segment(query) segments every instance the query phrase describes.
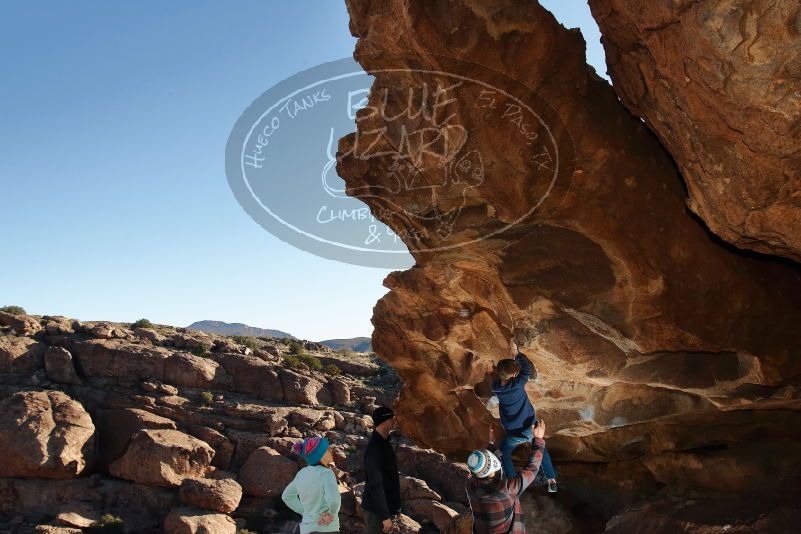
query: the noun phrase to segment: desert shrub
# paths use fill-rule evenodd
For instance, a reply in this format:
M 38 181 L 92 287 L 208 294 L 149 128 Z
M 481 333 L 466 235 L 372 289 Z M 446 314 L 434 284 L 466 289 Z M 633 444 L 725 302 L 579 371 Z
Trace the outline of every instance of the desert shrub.
M 213 394 L 209 391 L 205 391 L 200 393 L 200 399 L 202 403 L 206 406 L 209 406 L 213 404 L 214 398 Z
M 208 344 L 200 344 L 188 349 L 191 353 L 197 356 L 207 356 L 212 346 Z
M 14 315 L 25 315 L 26 311 L 20 306 L 11 305 L 0 307 L 0 311 L 8 313 Z
M 282 362 L 284 367 L 291 369 L 296 369 L 294 370 L 302 369 L 303 365 L 300 359 L 297 355 L 292 354 L 288 354 L 283 356 Z
M 296 340 L 292 340 L 287 344 L 290 354 L 294 354 L 300 356 L 305 355 L 305 350 L 302 344 Z
M 298 356 L 302 362 L 310 369 L 316 371 L 322 370 L 323 366 L 321 362 L 317 357 L 305 354 Z
M 323 371 L 327 374 L 331 376 L 338 376 L 342 374 L 341 368 L 335 364 L 329 363 L 323 367 Z
M 306 354 L 301 355 L 293 354 L 288 354 L 283 356 L 283 365 L 288 368 L 298 370 L 305 368 L 316 371 L 322 370 L 323 366 L 320 360 L 314 356 Z
M 154 328 L 154 325 L 147 319 L 142 318 L 138 320 L 133 323 L 129 326 L 133 329 L 138 328 L 150 328 L 150 329 Z
M 336 352 L 342 355 L 350 355 L 350 350 L 346 347 L 341 347 L 337 349 L 336 348 Z
M 98 520 L 93 522 L 90 526 L 86 528 L 86 532 L 108 534 L 125 534 L 126 531 L 122 519 L 110 514 L 105 514 Z
M 257 338 L 250 336 L 233 336 L 232 339 L 237 343 L 253 350 L 257 350 L 262 347 Z

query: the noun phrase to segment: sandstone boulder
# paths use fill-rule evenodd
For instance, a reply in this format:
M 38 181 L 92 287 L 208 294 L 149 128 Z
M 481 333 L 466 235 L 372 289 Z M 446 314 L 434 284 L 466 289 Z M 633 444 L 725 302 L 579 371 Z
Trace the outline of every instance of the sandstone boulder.
M 422 531 L 422 526 L 416 521 L 412 518 L 405 514 L 401 514 L 401 516 L 397 526 L 393 533 L 404 534 L 418 534 Z
M 72 334 L 74 333 L 73 322 L 72 320 L 62 316 L 45 316 L 43 319 L 45 331 L 50 336 L 59 336 Z
M 318 379 L 306 376 L 288 369 L 281 369 L 278 371 L 283 389 L 284 401 L 290 404 L 315 405 L 330 405 L 332 400 L 330 392 L 326 388 L 324 383 Z
M 426 520 L 432 523 L 442 532 L 449 531 L 453 529 L 459 517 L 458 513 L 444 504 L 438 501 L 427 499 L 415 499 L 402 501 L 402 512 L 420 521 Z
M 161 344 L 167 338 L 152 328 L 138 327 L 134 329 L 134 335 L 142 339 L 146 340 L 155 345 Z
M 27 336 L 32 335 L 42 330 L 42 327 L 39 321 L 34 317 L 23 314 L 17 315 L 1 311 L 0 312 L 0 325 L 9 327 L 11 330 L 19 335 L 23 335 Z
M 332 402 L 336 405 L 342 405 L 340 406 L 348 405 L 351 401 L 351 393 L 349 385 L 342 379 L 335 378 L 328 381 L 327 386 L 331 393 L 332 397 Z
M 92 378 L 114 378 L 122 380 L 164 380 L 166 360 L 170 357 L 171 352 L 161 347 L 155 347 L 114 339 L 93 339 L 73 343 L 72 355 L 78 362 L 87 377 Z
M 155 430 L 159 429 L 176 430 L 176 425 L 172 420 L 141 409 L 133 408 L 106 410 L 98 416 L 98 431 L 101 444 L 98 463 L 102 467 L 106 467 L 121 457 L 127 450 L 132 437 L 141 430 Z
M 245 494 L 254 497 L 279 497 L 284 489 L 299 471 L 299 467 L 297 463 L 269 447 L 260 447 L 253 452 L 239 471 L 238 479 Z
M 164 534 L 236 534 L 236 524 L 232 518 L 223 514 L 205 512 L 189 508 L 179 508 L 171 511 L 164 520 Z
M 141 484 L 169 487 L 179 486 L 184 479 L 203 477 L 208 470 L 215 451 L 204 442 L 177 430 L 162 429 L 160 430 L 141 430 L 134 435 L 124 455 L 109 466 L 109 471 L 112 475 Z
M 46 345 L 28 337 L 6 336 L 0 336 L 0 373 L 18 373 L 34 371 L 42 368 L 44 361 L 44 355 L 47 350 Z
M 231 466 L 231 461 L 234 451 L 234 445 L 228 437 L 215 429 L 200 425 L 194 424 L 187 425 L 187 432 L 193 436 L 205 442 L 213 448 L 215 452 L 212 465 L 220 469 L 229 469 Z
M 269 364 L 256 356 L 233 353 L 215 353 L 214 357 L 231 377 L 233 381 L 231 389 L 263 398 L 268 400 L 280 402 L 284 400 L 281 382 L 275 369 Z
M 101 339 L 109 339 L 123 337 L 124 335 L 122 331 L 114 326 L 113 324 L 105 322 L 102 322 L 88 325 L 88 332 L 95 337 Z
M 63 384 L 80 385 L 82 381 L 77 373 L 72 355 L 68 350 L 60 347 L 49 347 L 44 357 L 45 370 L 49 379 L 54 382 Z
M 233 478 L 211 479 L 186 478 L 181 484 L 179 492 L 179 497 L 182 503 L 202 509 L 211 510 L 224 513 L 230 513 L 236 509 L 242 497 L 242 487 Z
M 0 426 L 0 477 L 69 478 L 81 474 L 93 458 L 95 439 L 95 428 L 90 417 L 81 404 L 59 391 L 22 391 L 0 401 L 0 411 L 3 415 Z
M 424 480 L 408 476 L 402 475 L 400 477 L 400 497 L 402 501 L 411 500 L 441 500 L 441 496 L 430 488 Z
M 174 385 L 202 389 L 212 387 L 219 373 L 220 377 L 217 381 L 222 385 L 226 382 L 225 372 L 221 369 L 218 363 L 210 359 L 187 353 L 175 353 L 168 357 L 165 363 L 165 369 L 164 380 Z

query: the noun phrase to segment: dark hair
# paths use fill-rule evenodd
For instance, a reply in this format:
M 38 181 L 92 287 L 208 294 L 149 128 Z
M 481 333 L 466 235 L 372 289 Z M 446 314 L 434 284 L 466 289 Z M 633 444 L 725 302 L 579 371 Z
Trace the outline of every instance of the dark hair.
M 499 376 L 503 380 L 507 380 L 511 378 L 520 371 L 520 365 L 513 359 L 501 359 L 496 365 L 496 370 Z
M 503 474 L 503 469 L 499 469 L 499 470 L 489 476 L 484 478 L 480 478 L 476 477 L 480 484 L 486 486 L 496 485 L 500 480 Z

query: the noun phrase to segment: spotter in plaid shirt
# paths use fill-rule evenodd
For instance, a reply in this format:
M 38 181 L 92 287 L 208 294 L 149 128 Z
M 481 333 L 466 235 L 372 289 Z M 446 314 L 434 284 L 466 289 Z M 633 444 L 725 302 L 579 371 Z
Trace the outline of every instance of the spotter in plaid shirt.
M 473 477 L 468 481 L 467 492 L 474 520 L 473 534 L 525 534 L 525 527 L 523 515 L 519 499 L 524 490 L 534 482 L 538 470 L 542 461 L 545 442 L 543 438 L 535 437 L 532 442 L 532 447 L 527 466 L 520 470 L 514 478 L 508 480 L 500 470 L 490 482 Z

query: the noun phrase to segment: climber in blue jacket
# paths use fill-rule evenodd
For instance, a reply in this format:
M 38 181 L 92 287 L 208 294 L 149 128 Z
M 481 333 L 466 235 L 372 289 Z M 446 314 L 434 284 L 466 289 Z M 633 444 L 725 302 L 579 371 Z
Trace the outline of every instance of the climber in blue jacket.
M 529 399 L 525 389 L 526 383 L 537 375 L 536 371 L 529 359 L 519 351 L 513 337 L 510 344 L 512 358 L 502 359 L 495 365 L 498 379 L 493 382 L 492 387 L 493 396 L 487 406 L 498 403 L 501 422 L 505 430 L 506 435 L 500 447 L 501 461 L 505 475 L 510 479 L 516 475 L 516 470 L 512 461 L 512 452 L 518 445 L 532 441 L 532 426 L 536 423 L 535 410 Z M 554 467 L 546 448 L 543 455 L 542 468 L 547 480 L 549 492 L 557 492 Z

